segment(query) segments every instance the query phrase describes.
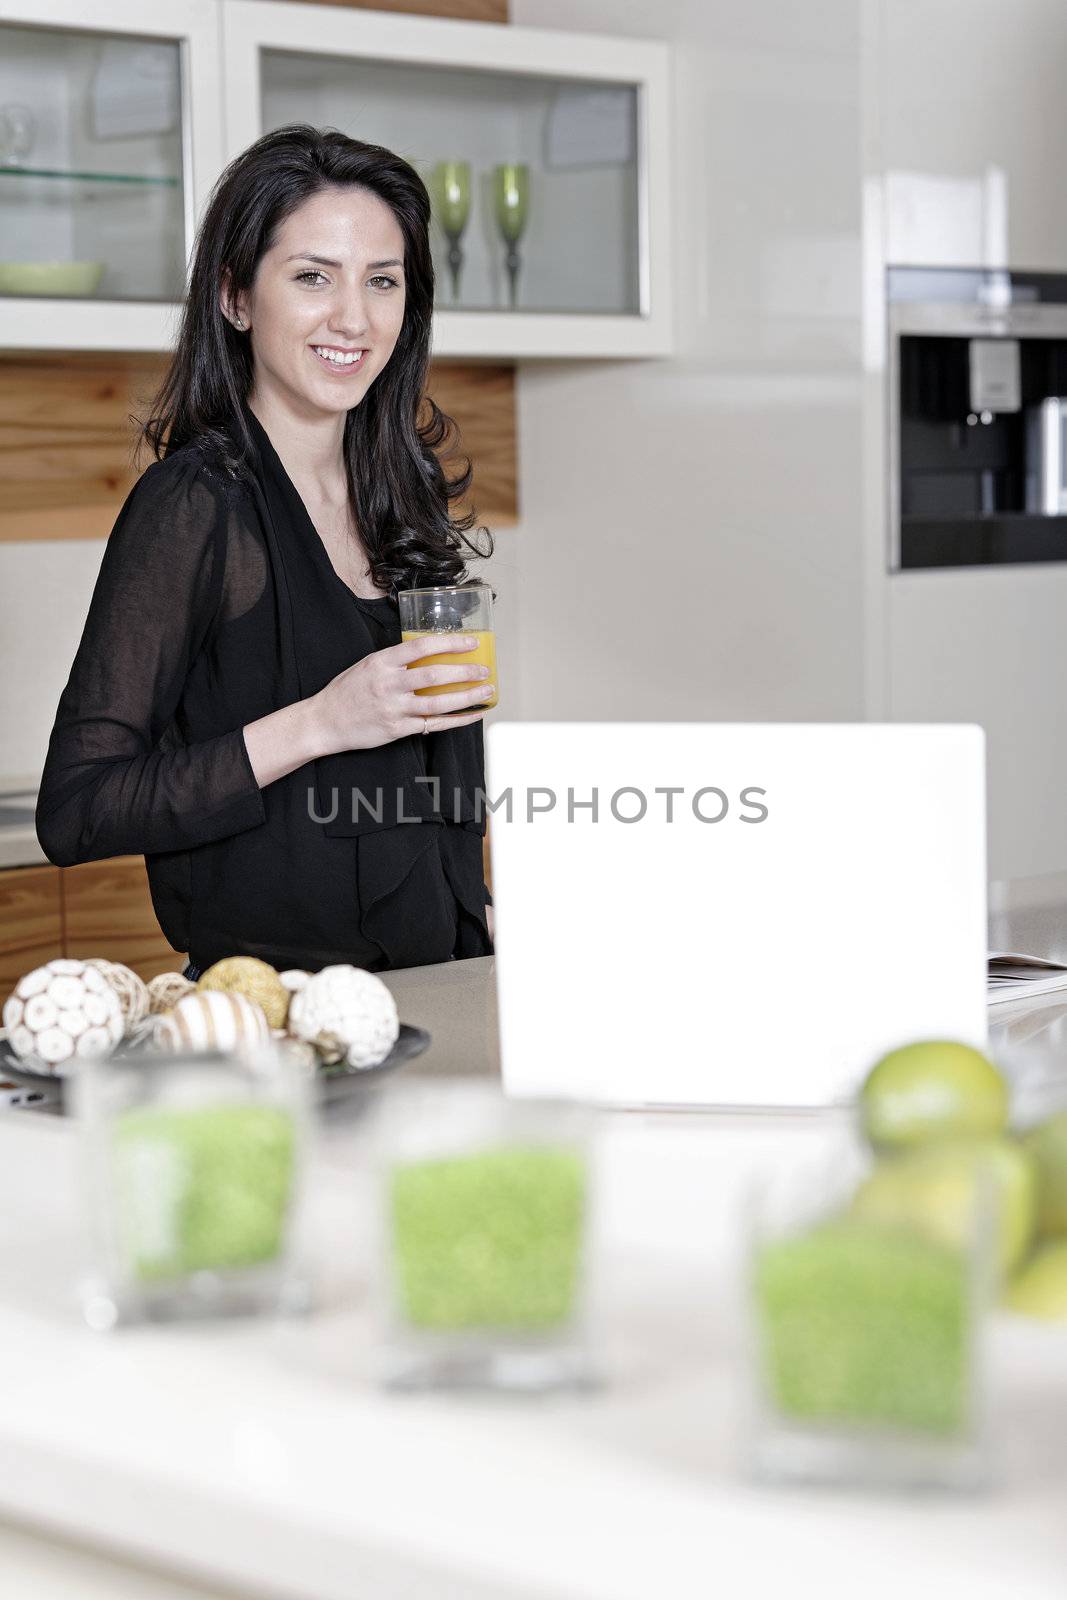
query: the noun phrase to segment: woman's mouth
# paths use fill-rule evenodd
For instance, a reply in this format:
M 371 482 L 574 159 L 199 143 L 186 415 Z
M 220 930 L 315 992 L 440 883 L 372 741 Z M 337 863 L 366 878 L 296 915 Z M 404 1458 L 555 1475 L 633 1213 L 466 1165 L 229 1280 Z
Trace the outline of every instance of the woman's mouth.
M 311 348 L 319 364 L 338 374 L 349 374 L 360 370 L 366 351 L 362 349 L 345 350 L 335 347 L 313 346 Z

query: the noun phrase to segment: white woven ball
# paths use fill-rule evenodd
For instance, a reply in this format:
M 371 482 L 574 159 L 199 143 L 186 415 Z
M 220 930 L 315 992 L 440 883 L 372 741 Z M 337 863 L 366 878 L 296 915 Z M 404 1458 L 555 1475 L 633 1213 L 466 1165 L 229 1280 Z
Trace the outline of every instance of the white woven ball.
M 293 995 L 287 1024 L 291 1033 L 312 1043 L 329 1058 L 344 1059 L 355 1068 L 375 1067 L 388 1056 L 399 1035 L 399 1021 L 395 1000 L 386 985 L 374 974 L 346 963 L 324 967 Z
M 85 964 L 97 968 L 105 977 L 118 996 L 123 1014 L 125 1030 L 127 1034 L 134 1030 L 149 1013 L 150 999 L 147 985 L 141 977 L 125 964 L 100 957 L 85 958 Z
M 60 1073 L 79 1059 L 105 1053 L 119 1044 L 125 1030 L 119 997 L 101 972 L 84 962 L 71 958 L 56 958 L 22 976 L 3 1006 L 3 1022 L 10 1044 L 19 1057 L 43 1071 Z
M 271 1030 L 265 1014 L 260 1006 L 243 995 L 231 991 L 205 990 L 186 995 L 161 1019 L 155 1034 L 155 1042 L 162 1050 L 183 1051 L 238 1051 L 268 1042 L 271 1038 Z
M 177 971 L 168 971 L 154 975 L 147 983 L 150 1012 L 159 1013 L 168 1011 L 183 997 L 196 991 L 196 984 Z

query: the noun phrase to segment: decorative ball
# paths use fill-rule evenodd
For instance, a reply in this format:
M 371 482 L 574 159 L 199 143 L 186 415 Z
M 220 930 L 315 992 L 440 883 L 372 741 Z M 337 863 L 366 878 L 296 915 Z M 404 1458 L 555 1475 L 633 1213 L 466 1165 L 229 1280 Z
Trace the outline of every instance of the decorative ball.
M 284 1026 L 289 1006 L 289 992 L 281 982 L 278 973 L 270 964 L 255 957 L 238 955 L 219 960 L 207 969 L 198 980 L 197 987 L 200 992 L 213 991 L 241 994 L 261 1007 L 271 1028 Z
M 143 979 L 125 964 L 100 957 L 85 958 L 85 964 L 94 967 L 102 973 L 118 996 L 123 1015 L 125 1034 L 132 1032 L 149 1013 L 150 1004 L 148 988 Z
M 325 967 L 311 976 L 290 1002 L 289 1032 L 313 1043 L 327 1061 L 344 1059 L 355 1068 L 368 1068 L 378 1065 L 390 1052 L 399 1035 L 398 1013 L 392 994 L 380 978 L 360 968 L 345 963 Z
M 319 1064 L 319 1057 L 314 1047 L 310 1042 L 292 1037 L 283 1029 L 273 1029 L 272 1034 L 276 1046 L 281 1054 L 294 1061 L 307 1072 L 314 1073 Z
M 181 998 L 196 991 L 196 984 L 177 971 L 168 971 L 153 976 L 147 983 L 150 1011 L 156 1013 L 168 1012 Z
M 240 994 L 208 989 L 186 995 L 162 1018 L 156 1031 L 155 1041 L 160 1049 L 172 1051 L 239 1051 L 271 1041 L 271 1031 L 262 1007 Z
M 125 1024 L 119 998 L 105 976 L 95 967 L 74 958 L 56 958 L 22 976 L 3 1006 L 3 1024 L 12 1047 L 19 1058 L 42 1064 L 43 1070 L 59 1073 L 69 1063 L 113 1049 L 122 1039 Z

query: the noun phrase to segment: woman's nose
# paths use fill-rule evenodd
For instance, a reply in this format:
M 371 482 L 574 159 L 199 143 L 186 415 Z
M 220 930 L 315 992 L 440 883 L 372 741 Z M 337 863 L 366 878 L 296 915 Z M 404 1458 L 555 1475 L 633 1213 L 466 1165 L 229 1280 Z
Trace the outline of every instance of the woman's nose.
M 359 288 L 341 296 L 329 321 L 330 329 L 353 339 L 368 329 L 368 314 L 363 290 Z

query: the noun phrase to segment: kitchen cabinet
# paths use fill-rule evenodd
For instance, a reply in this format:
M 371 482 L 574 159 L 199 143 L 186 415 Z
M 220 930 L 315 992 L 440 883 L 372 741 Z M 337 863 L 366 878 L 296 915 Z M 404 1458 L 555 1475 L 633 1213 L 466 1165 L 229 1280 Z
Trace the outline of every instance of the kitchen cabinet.
M 459 243 L 464 263 L 454 289 L 448 263 L 449 243 L 440 224 L 433 229 L 439 293 L 434 336 L 435 355 L 538 357 L 663 355 L 671 351 L 667 197 L 667 46 L 655 42 L 255 0 L 228 0 L 222 10 L 228 87 L 225 112 L 226 153 L 232 158 L 265 131 L 297 120 L 331 127 L 399 151 L 421 171 L 433 193 L 439 163 L 466 163 L 469 168 L 469 218 Z M 528 221 L 518 246 L 517 302 L 513 307 L 492 175 L 503 164 L 521 164 L 528 174 Z
M 197 219 L 223 165 L 268 129 L 296 119 L 335 127 L 405 154 L 434 188 L 441 162 L 466 162 L 470 171 L 468 220 L 459 244 L 444 235 L 445 207 L 437 205 L 434 239 L 439 291 L 434 333 L 434 357 L 493 359 L 636 357 L 669 354 L 672 347 L 669 250 L 666 44 L 280 0 L 176 0 L 165 8 L 144 8 L 134 0 L 104 0 L 89 13 L 79 0 L 12 0 L 0 26 L 0 349 L 162 351 L 172 346 Z M 494 170 L 507 166 L 510 206 L 494 196 Z M 463 251 L 462 272 L 454 282 L 448 258 L 453 247 Z M 48 277 L 58 269 L 67 278 L 62 295 Z
M 151 350 L 170 346 L 198 212 L 218 171 L 221 151 L 221 81 L 218 67 L 218 0 L 171 0 L 166 7 L 145 7 L 136 0 L 100 0 L 90 9 L 80 0 L 10 0 L 0 26 L 0 348 Z
M 126 964 L 146 980 L 160 971 L 181 970 L 187 958 L 173 951 L 159 928 L 153 909 L 143 857 L 126 856 L 64 868 L 47 865 L 0 870 L 0 1004 L 24 973 L 59 955 L 80 958 L 97 955 Z
M 101 956 L 126 964 L 146 980 L 160 971 L 180 970 L 187 958 L 174 952 L 159 927 L 152 904 L 143 856 L 123 856 L 61 869 L 66 953 L 72 957 Z
M 0 872 L 0 997 L 5 998 L 23 973 L 65 953 L 63 922 L 61 869 L 50 865 L 9 868 Z

